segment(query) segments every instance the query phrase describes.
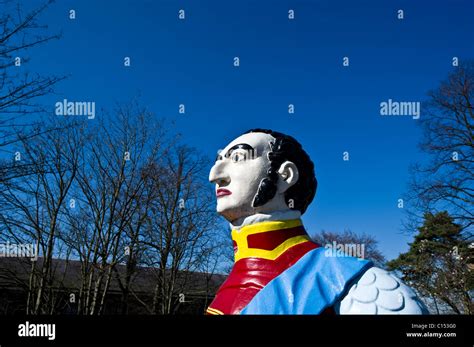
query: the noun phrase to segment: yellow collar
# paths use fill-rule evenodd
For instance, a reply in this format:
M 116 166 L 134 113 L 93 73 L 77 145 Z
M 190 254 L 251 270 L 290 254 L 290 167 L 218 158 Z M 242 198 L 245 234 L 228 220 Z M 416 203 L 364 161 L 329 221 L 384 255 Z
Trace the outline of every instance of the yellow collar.
M 282 221 L 268 221 L 244 226 L 240 230 L 232 229 L 232 238 L 234 242 L 234 247 L 236 247 L 235 256 L 235 262 L 244 258 L 261 258 L 270 260 L 274 260 L 287 250 L 296 245 L 310 240 L 305 232 L 300 219 Z M 259 245 L 269 245 L 266 247 L 254 247 L 252 246 Z M 282 242 L 278 242 L 277 236 L 279 238 L 283 237 Z M 285 233 L 291 237 L 285 238 Z M 296 236 L 291 236 L 292 232 Z M 255 242 L 249 242 L 251 240 Z

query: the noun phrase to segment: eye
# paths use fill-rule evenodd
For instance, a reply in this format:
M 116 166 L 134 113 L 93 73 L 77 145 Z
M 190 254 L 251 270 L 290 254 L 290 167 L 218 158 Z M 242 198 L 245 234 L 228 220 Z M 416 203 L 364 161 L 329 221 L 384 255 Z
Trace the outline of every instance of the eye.
M 245 154 L 240 152 L 235 151 L 231 154 L 231 158 L 230 159 L 234 162 L 239 162 L 244 161 L 246 157 Z

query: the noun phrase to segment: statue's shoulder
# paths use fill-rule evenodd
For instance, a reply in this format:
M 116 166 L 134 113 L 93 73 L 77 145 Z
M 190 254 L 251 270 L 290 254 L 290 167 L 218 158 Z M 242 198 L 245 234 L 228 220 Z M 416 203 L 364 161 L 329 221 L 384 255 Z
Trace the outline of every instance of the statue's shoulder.
M 382 269 L 375 267 L 371 267 L 352 285 L 347 293 L 339 303 L 334 307 L 339 314 L 428 314 L 428 311 L 424 305 L 418 298 L 413 290 L 402 282 L 401 280 L 391 273 Z

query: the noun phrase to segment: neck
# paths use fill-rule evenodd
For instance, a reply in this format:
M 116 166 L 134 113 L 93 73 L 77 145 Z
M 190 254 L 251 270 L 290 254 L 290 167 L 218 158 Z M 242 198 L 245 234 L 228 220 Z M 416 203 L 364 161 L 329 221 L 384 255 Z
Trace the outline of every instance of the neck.
M 299 219 L 301 215 L 300 211 L 287 209 L 287 210 L 274 211 L 266 213 L 258 213 L 248 216 L 240 218 L 231 222 L 230 225 L 231 229 L 238 230 L 248 225 L 269 221 L 284 221 L 288 220 Z

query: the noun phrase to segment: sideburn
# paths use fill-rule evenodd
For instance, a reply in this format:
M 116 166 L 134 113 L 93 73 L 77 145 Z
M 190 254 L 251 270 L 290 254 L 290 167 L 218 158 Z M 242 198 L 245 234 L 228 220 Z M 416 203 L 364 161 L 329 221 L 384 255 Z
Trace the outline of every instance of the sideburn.
M 265 204 L 273 198 L 276 194 L 277 190 L 277 186 L 273 181 L 268 178 L 263 178 L 260 182 L 257 192 L 254 197 L 253 201 L 252 202 L 252 207 L 257 207 L 261 206 Z

